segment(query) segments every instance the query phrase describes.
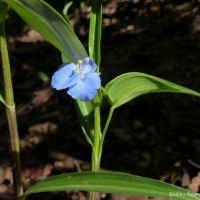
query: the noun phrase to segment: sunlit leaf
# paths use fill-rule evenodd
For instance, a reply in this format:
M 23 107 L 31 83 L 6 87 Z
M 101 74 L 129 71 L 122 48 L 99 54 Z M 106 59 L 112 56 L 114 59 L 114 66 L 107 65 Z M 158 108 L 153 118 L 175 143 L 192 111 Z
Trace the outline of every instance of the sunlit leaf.
M 89 53 L 91 58 L 96 62 L 98 69 L 97 71 L 99 71 L 99 66 L 101 58 L 100 43 L 101 45 L 101 38 L 102 20 L 102 0 L 97 0 L 99 1 L 92 1 L 92 9 L 90 17 L 90 21 L 89 36 L 88 47 L 89 45 Z
M 60 50 L 67 59 L 72 61 L 76 63 L 78 59 L 81 59 L 85 57 L 88 57 L 86 52 L 83 46 L 65 19 L 54 9 L 48 4 L 44 1 L 40 0 L 2 0 L 9 4 L 18 14 L 23 20 L 29 24 L 43 36 L 47 40 Z
M 182 200 L 194 200 L 200 199 L 197 193 L 194 193 L 186 189 L 148 178 L 137 176 L 125 174 L 101 172 L 82 172 L 78 173 L 73 173 L 65 174 L 49 177 L 39 182 L 32 186 L 26 191 L 25 196 L 33 193 L 44 192 L 62 191 L 69 190 L 78 190 L 98 192 L 106 193 L 121 194 L 137 196 L 161 197 Z
M 139 96 L 150 93 L 164 92 L 181 93 L 193 95 L 200 97 L 200 93 L 173 83 L 157 77 L 142 73 L 135 72 L 131 72 L 131 73 L 122 74 L 111 81 L 107 84 L 104 90 L 104 95 L 108 100 L 113 107 L 116 108 L 126 103 Z

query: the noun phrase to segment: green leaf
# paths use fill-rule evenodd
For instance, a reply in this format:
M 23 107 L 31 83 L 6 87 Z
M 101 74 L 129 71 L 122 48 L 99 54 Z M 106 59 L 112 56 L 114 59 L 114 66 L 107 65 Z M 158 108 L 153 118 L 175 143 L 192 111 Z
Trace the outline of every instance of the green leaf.
M 98 69 L 96 70 L 99 71 L 99 66 L 101 58 L 101 52 L 100 48 L 101 40 L 102 19 L 102 0 L 93 0 L 92 3 L 92 9 L 90 17 L 90 21 L 89 36 L 89 42 L 88 47 L 89 45 L 89 51 L 90 57 L 94 60 L 97 65 Z
M 0 87 L 0 102 L 1 102 L 5 105 L 6 105 L 5 101 L 3 97 L 3 93 Z
M 66 3 L 66 5 L 65 5 L 63 10 L 63 14 L 67 16 L 69 8 L 72 6 L 73 2 L 74 1 L 69 1 L 71 2 Z
M 54 9 L 48 4 L 44 1 L 40 0 L 2 0 L 11 6 L 18 14 L 23 20 L 29 24 L 42 35 L 45 39 L 51 43 L 60 50 L 67 59 L 77 63 L 77 60 L 88 56 L 83 46 L 65 19 Z
M 115 173 L 99 172 L 81 172 L 77 173 L 73 173 L 65 174 L 49 177 L 39 182 L 32 186 L 25 192 L 25 196 L 29 195 L 33 193 L 44 192 L 62 191 L 69 190 L 79 190 L 97 192 L 118 194 L 122 194 L 134 196 L 140 196 L 161 197 L 174 199 L 181 200 L 194 200 L 200 199 L 199 194 L 190 191 L 183 188 L 172 185 L 162 182 L 148 178 L 137 176 L 132 175 Z
M 90 145 L 92 140 L 93 142 L 93 131 L 94 127 L 93 111 L 94 107 L 92 102 L 85 102 L 78 100 L 77 100 L 73 102 L 75 102 L 75 106 L 77 110 L 80 122 L 81 123 L 83 132 L 86 138 L 89 143 Z
M 178 85 L 160 78 L 146 74 L 142 73 L 134 72 L 129 73 L 123 74 L 117 77 L 108 83 L 103 91 L 104 96 L 105 96 L 113 107 L 114 108 L 116 108 L 124 104 L 141 95 L 151 93 L 164 92 L 181 93 L 193 95 L 200 97 L 200 93 L 197 92 L 187 88 Z
M 65 7 L 64 5 L 63 13 L 66 20 L 70 26 L 72 30 L 74 30 L 72 25 L 71 25 L 70 21 L 68 17 L 68 11 L 71 6 L 72 6 L 73 2 L 74 1 L 69 1 L 71 2 L 66 3 Z

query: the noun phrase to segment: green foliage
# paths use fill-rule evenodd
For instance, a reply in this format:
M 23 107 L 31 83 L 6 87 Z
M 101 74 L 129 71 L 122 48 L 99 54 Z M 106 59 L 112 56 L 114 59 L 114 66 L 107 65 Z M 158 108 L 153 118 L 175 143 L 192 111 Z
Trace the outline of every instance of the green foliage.
M 118 76 L 107 84 L 105 88 L 102 88 L 103 94 L 111 104 L 111 110 L 102 134 L 101 131 L 100 118 L 101 94 L 98 90 L 98 96 L 91 102 L 87 102 L 76 101 L 76 104 L 80 119 L 83 126 L 83 131 L 87 141 L 91 144 L 93 152 L 92 163 L 92 167 L 93 171 L 98 170 L 100 166 L 100 159 L 103 145 L 103 141 L 114 109 L 128 102 L 141 95 L 150 93 L 165 92 L 181 93 L 193 95 L 200 97 L 200 93 L 159 78 L 149 75 L 135 72 L 131 72 Z M 147 178 L 125 174 L 94 172 L 82 172 L 80 173 L 64 174 L 47 178 L 30 187 L 22 197 L 23 200 L 27 195 L 38 192 L 73 190 L 81 190 L 93 192 L 101 192 L 134 195 L 170 198 L 180 200 L 185 200 L 200 199 L 196 194 L 182 188 L 158 181 Z M 29 24 L 36 30 L 47 40 L 60 50 L 62 54 L 64 63 L 70 61 L 77 64 L 77 60 L 88 57 L 87 53 L 75 34 L 70 24 L 58 13 L 44 1 L 40 0 L 1 0 L 9 5 Z M 100 49 L 101 33 L 102 13 L 101 0 L 92 0 L 92 10 L 90 19 L 89 46 L 90 57 L 94 60 L 99 67 L 101 58 Z M 43 80 L 47 80 L 45 74 L 37 74 Z M 186 195 L 170 196 L 169 195 L 177 192 Z M 4 102 L 2 94 L 0 92 L 0 101 Z M 70 4 L 64 8 L 66 13 Z M 92 115 L 94 109 L 95 116 Z
M 29 24 L 43 36 L 47 40 L 60 50 L 65 57 L 70 61 L 76 63 L 80 59 L 87 57 L 87 53 L 72 29 L 65 19 L 48 4 L 41 0 L 2 0 L 11 6 L 19 15 L 23 20 Z
M 99 73 L 99 68 L 101 57 L 100 49 L 101 37 L 102 19 L 102 8 L 101 6 L 102 0 L 97 0 L 99 1 L 92 1 L 92 9 L 90 19 L 89 39 L 89 45 L 88 43 L 89 48 L 89 52 L 90 56 L 96 63 L 98 67 L 98 70 L 97 70 Z
M 68 17 L 68 12 L 70 7 L 72 6 L 73 2 L 74 1 L 71 1 L 67 3 L 64 8 L 63 11 L 64 16 L 69 25 L 70 25 L 72 29 L 73 31 L 73 27 L 70 23 L 70 21 Z
M 94 108 L 93 103 L 89 102 L 83 102 L 79 100 L 77 100 L 76 99 L 75 104 L 78 114 L 80 122 L 81 123 L 83 132 L 86 138 L 90 145 L 93 138 L 93 133 L 94 135 L 93 128 L 93 110 Z
M 47 192 L 71 190 L 78 190 L 98 192 L 106 193 L 123 194 L 135 196 L 144 196 L 159 197 L 170 198 L 180 200 L 190 200 L 199 199 L 198 194 L 182 188 L 152 179 L 126 174 L 98 172 L 80 172 L 78 173 L 72 173 L 59 175 L 50 177 L 43 180 L 39 182 L 32 186 L 26 191 L 25 196 L 35 193 L 42 192 Z M 177 193 L 178 192 L 183 195 L 174 196 L 172 195 Z
M 145 94 L 162 92 L 181 93 L 193 95 L 200 97 L 200 93 L 194 91 L 189 89 L 165 80 L 157 77 L 142 73 L 135 72 L 131 72 L 129 73 L 123 74 L 117 77 L 108 83 L 103 91 L 104 91 L 104 95 L 108 100 L 112 106 L 112 107 L 116 108 L 132 100 L 137 97 Z

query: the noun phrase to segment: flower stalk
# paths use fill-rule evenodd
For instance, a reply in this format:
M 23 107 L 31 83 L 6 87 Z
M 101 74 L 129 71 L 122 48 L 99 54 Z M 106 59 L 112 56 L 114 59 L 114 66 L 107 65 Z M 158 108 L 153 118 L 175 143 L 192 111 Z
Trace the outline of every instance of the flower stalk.
M 97 73 L 101 72 L 100 71 L 99 69 L 101 57 L 101 52 L 100 48 L 101 40 L 102 17 L 102 0 L 92 0 L 92 9 L 90 18 L 89 39 L 89 51 L 90 57 L 94 60 L 97 65 Z M 100 165 L 101 156 L 99 156 L 99 150 L 101 149 L 100 145 L 101 137 L 101 128 L 100 107 L 101 103 L 99 101 L 101 94 L 98 92 L 96 96 L 93 101 L 94 103 L 94 133 L 92 151 L 92 156 L 91 169 L 94 173 L 95 172 L 99 171 Z M 89 200 L 94 200 L 95 198 L 95 193 L 90 191 L 89 196 Z
M 5 23 L 6 15 L 8 7 L 6 3 L 0 2 L 0 45 L 2 61 L 3 77 L 4 89 L 4 93 L 6 108 L 6 112 L 7 116 L 10 135 L 11 146 L 12 150 L 13 158 L 13 176 L 15 195 L 15 199 L 18 199 L 23 193 L 22 180 L 21 176 L 20 155 L 20 149 L 18 133 L 16 114 L 14 99 L 12 84 L 11 76 L 9 59 L 7 45 L 5 31 L 4 25 Z

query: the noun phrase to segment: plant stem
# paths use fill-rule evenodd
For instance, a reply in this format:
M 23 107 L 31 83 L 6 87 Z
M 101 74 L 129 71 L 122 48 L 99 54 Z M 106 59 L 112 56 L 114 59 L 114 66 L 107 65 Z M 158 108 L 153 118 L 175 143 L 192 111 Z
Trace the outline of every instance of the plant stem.
M 89 51 L 90 57 L 94 60 L 97 65 L 97 72 L 99 72 L 99 68 L 101 57 L 101 53 L 100 49 L 101 39 L 102 18 L 102 0 L 92 0 L 92 9 L 90 18 L 89 39 Z M 101 128 L 100 123 L 101 125 L 100 118 L 100 104 L 99 99 L 101 99 L 101 94 L 99 93 L 94 100 L 94 134 L 93 138 L 92 155 L 91 168 L 92 172 L 96 172 L 99 171 L 100 165 L 99 148 L 101 137 Z M 89 200 L 94 200 L 95 198 L 95 193 L 93 192 L 89 192 Z
M 22 182 L 21 177 L 20 156 L 20 150 L 17 123 L 15 105 L 14 101 L 12 84 L 11 77 L 10 66 L 8 52 L 6 40 L 4 24 L 5 24 L 5 20 L 8 6 L 4 3 L 0 2 L 0 43 L 2 62 L 3 75 L 4 83 L 4 91 L 6 107 L 6 112 L 8 121 L 10 136 L 11 145 L 13 156 L 13 163 L 14 161 L 13 170 L 13 176 L 15 195 L 16 199 L 23 194 Z
M 93 147 L 92 156 L 92 171 L 95 172 L 99 171 L 100 166 L 100 162 L 101 158 L 103 145 L 105 136 L 109 125 L 113 114 L 114 109 L 115 108 L 111 107 L 106 121 L 105 127 L 104 127 L 102 135 L 101 136 L 100 118 L 100 106 L 96 106 L 94 109 L 95 124 L 94 135 Z M 89 200 L 94 200 L 95 198 L 95 194 L 94 192 L 90 192 L 89 195 Z
M 91 168 L 92 172 L 96 172 L 99 171 L 100 165 L 100 158 L 98 157 L 99 153 L 99 147 L 101 135 L 100 118 L 100 106 L 101 105 L 97 104 L 94 109 L 94 138 L 93 142 L 92 157 Z M 94 200 L 95 198 L 95 192 L 89 192 L 88 200 Z
M 102 152 L 104 140 L 106 133 L 112 117 L 114 110 L 114 109 L 112 106 L 109 111 L 108 117 L 107 118 L 106 123 L 104 127 L 102 135 L 99 146 L 98 157 L 99 161 L 101 158 Z
M 93 148 L 93 152 L 92 163 L 93 161 L 92 167 L 92 171 L 96 172 L 97 171 L 99 170 L 100 166 L 100 160 L 98 156 L 99 152 L 99 148 L 101 132 L 100 121 L 100 106 L 98 105 L 99 106 L 95 106 L 94 111 L 94 135 Z

